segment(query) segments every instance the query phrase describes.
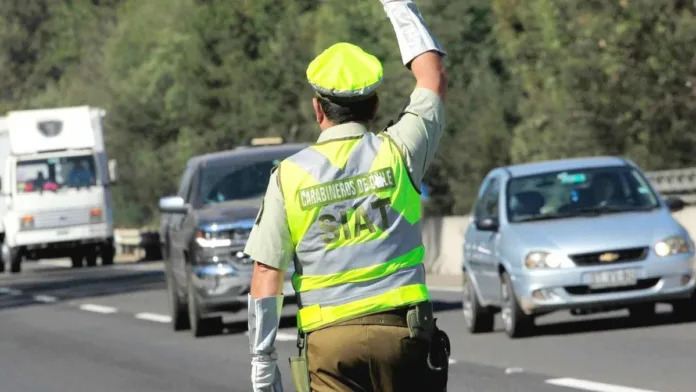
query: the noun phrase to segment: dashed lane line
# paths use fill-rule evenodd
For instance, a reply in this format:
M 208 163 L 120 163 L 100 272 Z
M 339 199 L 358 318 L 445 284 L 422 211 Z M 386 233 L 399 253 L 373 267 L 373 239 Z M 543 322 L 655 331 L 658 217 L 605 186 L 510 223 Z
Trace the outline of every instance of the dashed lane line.
M 45 303 L 54 303 L 58 301 L 59 300 L 55 297 L 46 295 L 34 295 L 33 298 L 35 301 Z
M 135 314 L 135 318 L 139 319 L 144 320 L 162 323 L 167 323 L 171 322 L 171 317 L 167 315 L 163 315 L 154 313 L 142 312 L 144 313 L 139 313 Z
M 93 304 L 82 304 L 78 307 L 82 310 L 98 313 L 106 314 L 110 314 L 115 313 L 118 311 L 116 308 L 105 306 Z
M 595 392 L 656 392 L 656 391 L 623 386 L 619 385 L 609 384 L 586 380 L 571 378 L 558 378 L 546 380 L 546 383 L 559 386 Z
M 24 293 L 20 290 L 12 289 L 13 288 L 0 287 L 0 294 L 4 295 L 15 296 L 19 296 L 23 294 Z

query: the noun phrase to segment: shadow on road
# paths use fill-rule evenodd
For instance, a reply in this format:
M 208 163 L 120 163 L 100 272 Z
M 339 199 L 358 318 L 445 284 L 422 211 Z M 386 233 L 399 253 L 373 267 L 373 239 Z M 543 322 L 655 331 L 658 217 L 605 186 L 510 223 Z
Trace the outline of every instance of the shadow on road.
M 657 313 L 652 319 L 646 320 L 636 320 L 632 319 L 627 316 L 620 316 L 586 320 L 581 319 L 538 325 L 535 329 L 534 335 L 530 337 L 541 337 L 545 335 L 564 335 L 601 332 L 605 331 L 620 330 L 627 330 L 639 328 L 650 328 L 671 325 L 675 325 L 693 323 L 694 321 L 681 320 L 674 317 L 671 312 Z
M 36 300 L 36 296 L 52 297 L 57 303 L 84 298 L 90 298 L 144 291 L 161 290 L 166 287 L 163 271 L 139 271 L 119 270 L 108 267 L 96 267 L 91 269 L 79 270 L 60 270 L 50 269 L 35 272 L 30 275 L 17 275 L 17 280 L 10 279 L 0 281 L 0 310 L 4 310 L 35 305 L 44 305 L 47 304 Z
M 236 322 L 224 323 L 217 328 L 211 331 L 203 337 L 216 336 L 223 334 L 244 334 L 247 330 L 247 321 L 234 321 Z M 453 301 L 433 301 L 434 311 L 438 312 L 461 309 L 461 302 Z M 295 314 L 281 317 L 279 328 L 282 329 L 291 328 L 296 330 L 297 326 Z

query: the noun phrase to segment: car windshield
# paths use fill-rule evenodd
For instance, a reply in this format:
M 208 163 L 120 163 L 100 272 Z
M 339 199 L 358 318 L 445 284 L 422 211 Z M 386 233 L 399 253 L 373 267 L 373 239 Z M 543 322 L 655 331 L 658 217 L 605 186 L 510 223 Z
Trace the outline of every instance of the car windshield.
M 509 181 L 506 202 L 509 222 L 520 222 L 560 218 L 585 215 L 591 215 L 653 209 L 659 206 L 658 200 L 642 175 L 636 169 L 628 167 L 605 167 L 557 172 L 514 178 Z
M 97 184 L 97 180 L 94 157 L 90 155 L 51 158 L 45 159 L 24 160 L 17 162 L 17 193 L 26 193 L 48 191 L 58 191 L 64 189 L 89 187 Z
M 204 204 L 212 204 L 236 200 L 249 199 L 262 196 L 266 191 L 270 177 L 272 168 L 280 162 L 279 158 L 270 160 L 262 161 L 249 164 L 235 165 L 221 165 L 209 166 L 204 170 L 202 180 L 200 187 L 200 196 Z

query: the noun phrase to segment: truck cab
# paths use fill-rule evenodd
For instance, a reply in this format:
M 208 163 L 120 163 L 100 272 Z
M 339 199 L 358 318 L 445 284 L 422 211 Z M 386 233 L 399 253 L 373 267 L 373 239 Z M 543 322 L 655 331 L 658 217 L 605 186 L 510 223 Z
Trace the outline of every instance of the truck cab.
M 16 111 L 9 112 L 0 122 L 0 216 L 1 268 L 8 264 L 12 273 L 20 272 L 22 261 L 70 257 L 73 267 L 94 266 L 99 256 L 104 266 L 113 263 L 115 252 L 113 237 L 112 197 L 110 187 L 116 180 L 116 162 L 107 160 L 102 130 L 102 119 L 106 113 L 102 109 L 83 106 L 77 107 Z

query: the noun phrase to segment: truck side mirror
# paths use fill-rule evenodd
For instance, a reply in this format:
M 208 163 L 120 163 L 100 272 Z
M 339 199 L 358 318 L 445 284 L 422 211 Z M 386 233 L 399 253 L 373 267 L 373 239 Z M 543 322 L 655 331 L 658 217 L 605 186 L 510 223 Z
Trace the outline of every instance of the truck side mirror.
M 108 165 L 109 179 L 110 183 L 113 184 L 117 182 L 118 173 L 117 172 L 117 162 L 115 159 L 111 159 L 108 161 Z

